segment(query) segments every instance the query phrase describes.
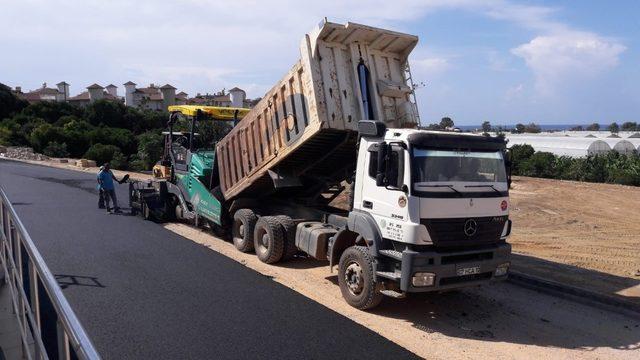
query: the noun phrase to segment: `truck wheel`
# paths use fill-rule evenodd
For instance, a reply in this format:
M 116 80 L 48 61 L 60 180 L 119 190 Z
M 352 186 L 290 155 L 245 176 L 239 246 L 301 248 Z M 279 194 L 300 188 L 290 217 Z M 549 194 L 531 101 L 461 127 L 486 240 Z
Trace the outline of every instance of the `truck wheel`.
M 289 216 L 285 215 L 280 215 L 276 217 L 280 223 L 283 229 L 284 235 L 284 249 L 283 253 L 282 260 L 288 260 L 293 258 L 295 254 L 299 251 L 295 244 L 296 228 L 296 223 Z
M 234 213 L 232 232 L 232 236 L 234 245 L 239 251 L 247 253 L 254 250 L 253 236 L 256 223 L 258 219 L 254 212 L 249 209 L 240 209 Z
M 367 247 L 361 246 L 353 246 L 346 249 L 341 256 L 339 264 L 338 280 L 341 292 L 346 301 L 352 306 L 361 310 L 371 309 L 377 306 L 381 301 L 383 296 L 381 292 L 381 284 L 374 281 L 374 277 L 373 258 L 370 254 Z
M 281 260 L 284 250 L 284 236 L 282 226 L 276 217 L 268 216 L 263 216 L 256 223 L 254 231 L 254 245 L 257 256 L 264 263 L 272 264 Z

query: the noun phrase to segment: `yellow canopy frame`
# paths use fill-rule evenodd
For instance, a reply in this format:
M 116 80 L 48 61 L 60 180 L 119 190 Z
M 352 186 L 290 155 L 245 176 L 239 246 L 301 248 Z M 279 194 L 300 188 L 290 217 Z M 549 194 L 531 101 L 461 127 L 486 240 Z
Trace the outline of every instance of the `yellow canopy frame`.
M 238 120 L 242 119 L 245 115 L 249 113 L 250 109 L 243 108 L 223 107 L 210 106 L 188 105 L 176 105 L 167 107 L 169 112 L 179 112 L 184 115 L 191 116 L 195 116 L 198 110 L 205 113 L 213 118 L 223 120 L 234 120 L 237 112 L 237 118 Z

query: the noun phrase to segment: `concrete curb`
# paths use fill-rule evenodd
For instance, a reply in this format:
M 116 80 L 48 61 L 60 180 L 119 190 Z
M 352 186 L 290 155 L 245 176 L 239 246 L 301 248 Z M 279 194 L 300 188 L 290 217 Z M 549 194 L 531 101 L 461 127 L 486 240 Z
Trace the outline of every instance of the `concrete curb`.
M 615 312 L 635 318 L 640 319 L 640 304 L 622 299 L 613 296 L 592 291 L 527 274 L 516 271 L 510 271 L 508 281 L 516 285 L 536 290 L 577 302 L 602 309 Z

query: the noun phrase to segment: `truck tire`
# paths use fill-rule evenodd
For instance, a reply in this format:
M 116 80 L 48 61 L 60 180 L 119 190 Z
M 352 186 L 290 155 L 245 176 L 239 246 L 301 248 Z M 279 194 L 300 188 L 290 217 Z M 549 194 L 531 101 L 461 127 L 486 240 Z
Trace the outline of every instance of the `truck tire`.
M 255 226 L 258 220 L 258 218 L 252 209 L 240 209 L 235 212 L 233 219 L 232 236 L 234 245 L 240 252 L 250 252 L 254 250 L 254 243 L 253 239 Z
M 374 260 L 365 246 L 351 246 L 344 251 L 340 259 L 338 277 L 339 286 L 342 294 L 347 303 L 356 308 L 362 310 L 372 309 L 377 306 L 381 301 L 384 295 L 380 292 L 382 284 L 375 282 L 373 262 Z
M 296 223 L 289 216 L 285 215 L 278 215 L 276 217 L 280 223 L 283 229 L 284 235 L 284 249 L 282 259 L 284 261 L 292 259 L 297 252 L 299 251 L 295 244 L 296 230 Z
M 281 260 L 284 252 L 284 235 L 282 226 L 276 217 L 268 216 L 262 216 L 256 223 L 254 231 L 254 245 L 256 254 L 261 261 L 265 263 L 272 264 Z

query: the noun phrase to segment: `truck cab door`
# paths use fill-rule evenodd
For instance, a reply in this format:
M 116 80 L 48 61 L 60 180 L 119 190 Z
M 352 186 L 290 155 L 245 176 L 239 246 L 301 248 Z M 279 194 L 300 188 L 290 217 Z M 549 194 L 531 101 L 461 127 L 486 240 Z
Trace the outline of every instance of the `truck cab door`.
M 358 173 L 361 179 L 360 196 L 355 196 L 354 208 L 371 214 L 378 225 L 384 237 L 396 240 L 397 237 L 402 235 L 402 227 L 399 223 L 408 221 L 408 214 L 407 197 L 404 191 L 401 190 L 404 184 L 404 166 L 406 151 L 398 146 L 391 146 L 389 152 L 390 166 L 396 167 L 396 171 L 392 171 L 399 179 L 395 186 L 379 186 L 375 183 L 378 170 L 378 152 L 374 149 L 366 149 L 365 159 L 360 165 Z

